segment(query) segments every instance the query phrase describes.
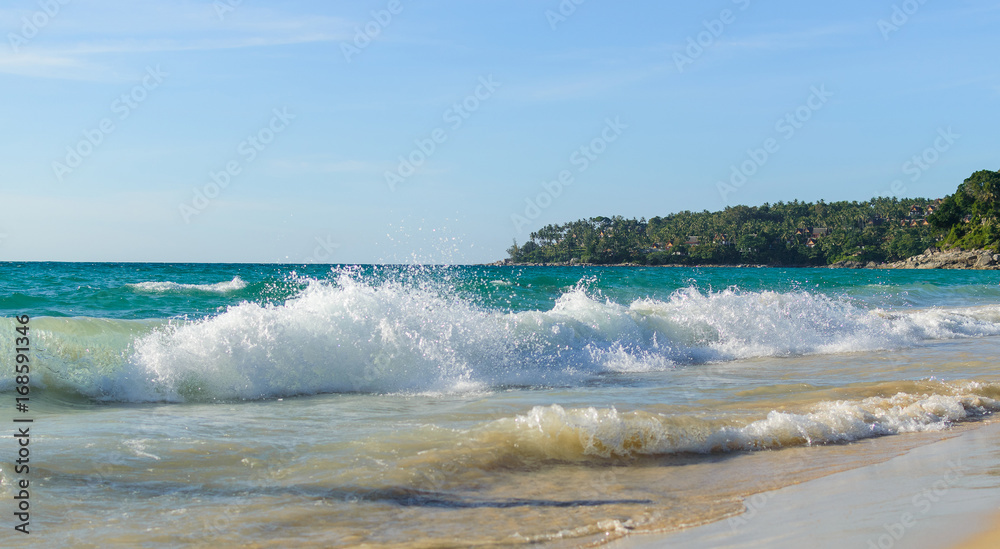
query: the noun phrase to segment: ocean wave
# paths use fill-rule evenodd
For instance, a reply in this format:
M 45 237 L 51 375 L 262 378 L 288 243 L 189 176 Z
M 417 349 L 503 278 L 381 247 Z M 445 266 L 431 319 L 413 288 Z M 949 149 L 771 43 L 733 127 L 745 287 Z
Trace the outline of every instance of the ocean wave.
M 473 429 L 453 433 L 462 444 L 442 445 L 430 455 L 422 454 L 419 461 L 440 464 L 459 463 L 465 466 L 488 469 L 548 461 L 575 462 L 683 454 L 709 454 L 848 442 L 895 434 L 943 430 L 956 423 L 981 419 L 1000 410 L 1000 384 L 965 381 L 952 383 L 924 382 L 925 392 L 903 392 L 854 400 L 821 401 L 794 412 L 773 410 L 758 419 L 736 418 L 711 419 L 683 413 L 657 414 L 640 411 L 621 412 L 614 408 L 585 408 L 567 409 L 558 405 L 538 406 L 524 414 L 493 421 Z
M 184 284 L 167 281 L 158 282 L 154 281 L 150 281 L 125 285 L 127 287 L 140 292 L 158 293 L 179 292 L 193 292 L 216 293 L 222 294 L 241 290 L 247 287 L 247 283 L 237 275 L 232 280 L 228 281 L 211 284 Z
M 310 281 L 301 294 L 280 304 L 240 303 L 213 317 L 147 326 L 125 325 L 108 341 L 71 332 L 73 322 L 100 322 L 96 320 L 65 319 L 65 326 L 47 318 L 34 321 L 39 355 L 32 380 L 39 385 L 103 400 L 132 402 L 260 399 L 320 393 L 415 393 L 489 390 L 506 386 L 575 386 L 599 374 L 666 370 L 682 365 L 729 361 L 756 357 L 791 356 L 897 349 L 920 344 L 924 340 L 1000 335 L 1000 306 L 903 312 L 865 309 L 821 294 L 805 292 L 703 292 L 690 288 L 677 291 L 666 300 L 641 299 L 624 306 L 578 287 L 562 293 L 551 310 L 508 313 L 484 308 L 445 289 L 417 287 L 396 282 L 372 283 L 345 273 L 333 282 Z M 9 389 L 12 379 L 5 377 L 0 389 Z

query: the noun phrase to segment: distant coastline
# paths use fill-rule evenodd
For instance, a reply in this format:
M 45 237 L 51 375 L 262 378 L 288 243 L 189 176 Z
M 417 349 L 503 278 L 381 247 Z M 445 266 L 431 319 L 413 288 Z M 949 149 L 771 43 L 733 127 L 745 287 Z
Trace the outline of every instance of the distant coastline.
M 935 248 L 930 248 L 923 253 L 897 262 L 863 264 L 855 261 L 844 261 L 833 264 L 827 267 L 835 268 L 903 269 L 956 269 L 979 270 L 1000 270 L 1000 254 L 992 250 L 985 249 L 967 250 L 956 249 L 942 250 Z
M 647 268 L 670 267 L 693 268 L 778 268 L 783 269 L 806 268 L 855 269 L 884 269 L 888 270 L 907 269 L 948 269 L 971 270 L 1000 270 L 1000 254 L 988 249 L 966 250 L 955 249 L 951 250 L 940 250 L 936 248 L 929 248 L 923 253 L 900 261 L 890 262 L 863 262 L 847 260 L 824 266 L 810 265 L 723 264 L 697 264 L 693 265 L 677 264 L 653 265 L 634 263 L 601 264 L 576 262 L 524 263 L 513 262 L 507 259 L 482 265 L 485 266 L 534 267 L 642 267 Z
M 683 211 L 663 217 L 634 219 L 598 216 L 556 225 L 547 225 L 530 234 L 528 239 L 507 249 L 508 258 L 493 265 L 556 266 L 621 266 L 816 267 L 903 269 L 997 269 L 1000 251 L 1000 171 L 980 170 L 964 180 L 953 194 L 939 199 L 881 197 L 862 202 L 781 202 L 756 206 L 736 206 L 713 212 Z

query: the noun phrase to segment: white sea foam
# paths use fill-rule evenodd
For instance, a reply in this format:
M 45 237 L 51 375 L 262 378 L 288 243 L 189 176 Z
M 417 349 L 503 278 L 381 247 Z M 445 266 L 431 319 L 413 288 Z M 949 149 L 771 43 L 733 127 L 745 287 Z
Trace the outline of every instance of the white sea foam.
M 836 353 L 904 348 L 931 339 L 1000 335 L 1000 308 L 938 309 L 899 313 L 863 309 L 820 294 L 728 291 L 705 293 L 685 288 L 666 300 L 642 299 L 625 306 L 596 297 L 579 288 L 566 291 L 551 310 L 507 313 L 482 308 L 451 293 L 392 282 L 373 284 L 345 274 L 333 283 L 313 281 L 298 296 L 280 305 L 241 303 L 216 316 L 162 327 L 140 337 L 113 363 L 82 369 L 77 357 L 52 354 L 49 382 L 91 397 L 127 401 L 250 399 L 330 392 L 442 392 L 480 390 L 513 385 L 536 386 L 573 385 L 599 373 L 665 370 L 683 364 L 727 361 L 754 357 Z
M 247 283 L 237 275 L 232 280 L 228 281 L 211 284 L 184 284 L 167 281 L 158 282 L 154 281 L 150 281 L 125 285 L 137 291 L 153 293 L 185 292 L 226 293 L 236 291 L 246 288 Z
M 636 412 L 620 412 L 613 408 L 565 409 L 558 405 L 535 407 L 527 414 L 495 421 L 470 434 L 470 438 L 495 448 L 490 451 L 502 459 L 504 453 L 514 453 L 528 458 L 570 460 L 684 453 L 705 453 L 752 450 L 804 445 L 846 442 L 899 433 L 941 430 L 954 423 L 978 418 L 1000 411 L 1000 385 L 962 382 L 951 385 L 942 383 L 935 394 L 913 394 L 901 392 L 890 397 L 874 397 L 852 401 L 825 401 L 799 413 L 772 411 L 763 418 L 754 421 L 710 420 L 687 416 L 673 416 Z

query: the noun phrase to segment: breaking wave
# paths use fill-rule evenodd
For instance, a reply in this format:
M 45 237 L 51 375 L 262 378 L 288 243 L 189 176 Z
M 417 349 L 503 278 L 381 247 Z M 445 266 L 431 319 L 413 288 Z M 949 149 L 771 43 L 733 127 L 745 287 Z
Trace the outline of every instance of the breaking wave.
M 332 282 L 312 280 L 297 296 L 279 304 L 240 303 L 215 316 L 189 321 L 132 321 L 83 318 L 36 318 L 32 322 L 37 345 L 32 384 L 101 400 L 129 402 L 254 399 L 336 392 L 401 393 L 477 391 L 509 386 L 573 386 L 602 373 L 667 370 L 682 365 L 729 361 L 754 357 L 841 353 L 905 348 L 926 340 L 1000 335 L 1000 307 L 919 310 L 901 313 L 867 309 L 821 294 L 799 291 L 790 293 L 680 290 L 664 300 L 640 299 L 623 306 L 578 287 L 563 292 L 550 311 L 507 312 L 484 308 L 446 289 L 417 287 L 392 281 L 373 283 L 345 273 Z M 9 391 L 14 381 L 5 373 L 0 389 Z M 246 284 L 237 277 L 222 285 Z
M 708 418 L 688 413 L 658 414 L 641 411 L 621 412 L 614 408 L 567 408 L 557 405 L 535 407 L 525 414 L 499 419 L 468 430 L 450 432 L 451 443 L 437 442 L 437 447 L 397 465 L 407 471 L 417 465 L 457 470 L 509 468 L 544 462 L 592 462 L 685 454 L 709 454 L 850 442 L 870 438 L 905 433 L 943 430 L 956 423 L 981 419 L 1000 410 L 1000 384 L 964 381 L 955 383 L 923 382 L 919 388 L 928 392 L 898 392 L 855 400 L 819 401 L 798 412 L 771 411 L 761 418 Z
M 140 292 L 158 293 L 179 292 L 193 292 L 216 293 L 222 294 L 241 290 L 247 287 L 247 283 L 237 275 L 232 280 L 213 284 L 182 284 L 168 281 L 158 282 L 150 281 L 125 285 L 127 287 Z

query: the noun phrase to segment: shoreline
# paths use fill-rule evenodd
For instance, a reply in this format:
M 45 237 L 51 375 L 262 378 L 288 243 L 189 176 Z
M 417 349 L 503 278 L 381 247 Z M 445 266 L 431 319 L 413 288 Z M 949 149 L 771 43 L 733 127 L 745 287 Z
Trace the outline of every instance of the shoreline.
M 990 250 L 941 250 L 930 248 L 921 254 L 895 262 L 862 262 L 847 260 L 825 265 L 780 265 L 758 264 L 698 264 L 694 265 L 672 264 L 654 265 L 635 263 L 602 264 L 575 262 L 533 263 L 513 263 L 508 259 L 480 265 L 491 267 L 633 267 L 656 268 L 761 268 L 794 269 L 808 268 L 823 269 L 851 269 L 896 270 L 924 269 L 939 270 L 1000 270 L 1000 255 Z
M 995 518 L 1000 507 L 1000 494 L 996 477 L 990 473 L 1000 465 L 1000 422 L 988 419 L 980 424 L 963 424 L 953 436 L 919 446 L 887 460 L 744 498 L 745 511 L 740 515 L 674 532 L 630 535 L 603 545 L 611 549 L 652 549 L 666 546 L 748 548 L 761 547 L 798 548 L 809 538 L 815 547 L 838 547 L 842 546 L 927 549 L 941 547 L 976 549 L 997 547 L 1000 531 Z

